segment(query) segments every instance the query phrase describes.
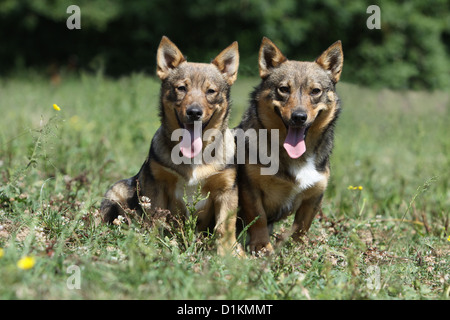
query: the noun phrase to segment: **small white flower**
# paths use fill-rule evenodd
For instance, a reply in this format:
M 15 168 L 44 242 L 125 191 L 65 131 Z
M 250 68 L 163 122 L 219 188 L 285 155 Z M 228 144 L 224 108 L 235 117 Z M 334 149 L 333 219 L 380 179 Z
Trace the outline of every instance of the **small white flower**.
M 140 198 L 141 202 L 140 201 L 141 207 L 145 210 L 150 210 L 151 208 L 151 199 L 145 196 L 141 196 Z
M 113 224 L 118 226 L 122 224 L 124 222 L 125 218 L 121 215 L 119 215 L 115 220 L 114 218 Z

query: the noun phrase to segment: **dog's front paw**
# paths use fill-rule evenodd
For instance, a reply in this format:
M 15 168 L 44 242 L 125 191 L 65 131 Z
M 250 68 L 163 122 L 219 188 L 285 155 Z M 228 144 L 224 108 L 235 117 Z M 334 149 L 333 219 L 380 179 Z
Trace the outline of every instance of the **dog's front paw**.
M 259 257 L 272 255 L 274 253 L 274 249 L 270 242 L 266 242 L 268 243 L 250 243 L 249 246 L 249 250 L 251 253 L 251 254 L 256 256 Z
M 241 244 L 237 243 L 237 244 L 234 248 L 233 254 L 235 257 L 242 258 L 246 257 L 245 251 Z

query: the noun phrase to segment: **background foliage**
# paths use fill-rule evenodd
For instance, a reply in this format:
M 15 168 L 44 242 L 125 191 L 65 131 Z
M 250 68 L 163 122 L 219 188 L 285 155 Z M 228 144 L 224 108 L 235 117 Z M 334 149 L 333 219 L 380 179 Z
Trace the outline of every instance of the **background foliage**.
M 401 1 L 364 1 L 352 2 L 341 0 L 314 1 L 280 0 L 226 0 L 214 2 L 207 0 L 174 1 L 170 0 L 136 0 L 132 1 L 106 0 L 86 1 L 48 0 L 44 1 L 22 0 L 1 0 L 0 5 L 0 37 L 3 41 L 0 50 L 0 69 L 2 73 L 30 67 L 42 67 L 53 73 L 63 70 L 104 70 L 107 74 L 117 76 L 139 70 L 154 74 L 156 48 L 162 35 L 168 35 L 191 60 L 208 61 L 234 40 L 238 40 L 242 59 L 240 73 L 253 75 L 257 74 L 256 57 L 262 35 L 271 38 L 290 59 L 313 59 L 329 45 L 339 39 L 343 41 L 345 57 L 343 80 L 367 85 L 397 88 L 429 89 L 444 88 L 450 84 L 450 5 L 448 0 L 436 0 L 425 2 L 421 0 Z M 67 6 L 77 4 L 81 9 L 81 30 L 67 30 L 66 21 L 70 14 L 66 13 Z M 377 4 L 381 10 L 381 30 L 369 30 L 366 26 L 366 21 L 370 15 L 365 11 L 370 4 Z

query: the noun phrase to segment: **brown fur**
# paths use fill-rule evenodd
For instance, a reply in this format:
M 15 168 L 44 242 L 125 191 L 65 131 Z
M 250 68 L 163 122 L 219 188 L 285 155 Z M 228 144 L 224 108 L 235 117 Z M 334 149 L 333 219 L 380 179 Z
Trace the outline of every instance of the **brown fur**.
M 217 129 L 224 135 L 224 141 L 214 141 L 219 147 L 217 152 L 221 153 L 225 146 L 234 148 L 232 134 L 227 136 L 230 105 L 229 97 L 230 87 L 236 79 L 239 60 L 238 46 L 236 41 L 225 49 L 209 64 L 187 62 L 181 52 L 167 37 L 163 37 L 157 51 L 157 74 L 162 81 L 160 99 L 160 111 L 161 125 L 153 138 L 148 156 L 137 175 L 131 178 L 119 181 L 108 190 L 100 208 L 103 220 L 110 223 L 127 208 L 134 209 L 142 213 L 138 197 L 145 196 L 151 199 L 152 207 L 166 209 L 174 213 L 187 213 L 183 197 L 184 191 L 190 199 L 200 184 L 202 196 L 210 195 L 207 200 L 197 205 L 198 217 L 198 230 L 207 230 L 211 225 L 219 236 L 218 252 L 222 253 L 231 250 L 236 243 L 235 232 L 238 197 L 235 166 L 226 164 L 225 155 L 217 157 L 216 162 L 195 164 L 187 163 L 175 164 L 170 156 L 173 149 L 179 150 L 179 141 L 171 141 L 172 132 L 192 120 L 186 111 L 195 106 L 202 110 L 201 120 L 203 127 L 202 133 L 209 129 Z M 212 139 L 203 142 L 203 150 L 212 143 Z
M 269 238 L 272 224 L 284 218 L 291 213 L 295 214 L 293 226 L 283 237 L 293 236 L 297 241 L 307 232 L 320 205 L 330 174 L 329 159 L 333 145 L 333 134 L 334 126 L 340 110 L 340 102 L 335 91 L 335 86 L 341 75 L 343 60 L 342 48 L 340 41 L 332 45 L 314 62 L 289 61 L 269 39 L 263 38 L 259 54 L 259 64 L 262 81 L 252 94 L 251 105 L 244 115 L 239 128 L 244 130 L 255 129 L 279 130 L 279 141 L 268 141 L 279 145 L 279 171 L 273 175 L 261 175 L 260 171 L 262 163 L 239 165 L 238 169 L 240 216 L 246 225 L 252 223 L 248 229 L 250 237 L 249 248 L 251 252 L 270 253 L 274 251 Z M 292 124 L 292 116 L 293 112 L 303 112 L 307 118 L 303 126 L 307 131 L 305 138 L 306 152 L 296 159 L 290 157 L 283 147 L 283 143 L 286 138 L 288 125 Z

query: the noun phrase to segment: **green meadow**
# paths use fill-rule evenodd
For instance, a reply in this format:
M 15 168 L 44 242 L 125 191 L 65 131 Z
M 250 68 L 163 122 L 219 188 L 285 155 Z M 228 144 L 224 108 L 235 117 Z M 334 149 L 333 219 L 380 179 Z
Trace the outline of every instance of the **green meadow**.
M 139 74 L 112 80 L 100 74 L 62 77 L 60 85 L 52 85 L 48 78 L 32 73 L 0 79 L 0 299 L 450 299 L 450 134 L 450 94 L 443 91 L 393 91 L 386 89 L 372 89 L 341 82 L 337 87 L 343 110 L 337 125 L 330 183 L 320 213 L 314 221 L 307 239 L 301 244 L 289 242 L 278 248 L 274 256 L 258 258 L 249 255 L 244 259 L 217 256 L 214 245 L 214 235 L 199 235 L 194 232 L 192 224 L 171 224 L 162 218 L 149 225 L 134 218 L 131 224 L 104 225 L 99 222 L 98 210 L 104 193 L 113 182 L 137 173 L 148 152 L 151 139 L 158 126 L 159 80 Z M 237 125 L 258 79 L 239 77 L 230 94 L 233 101 L 230 127 Z M 276 232 L 290 225 L 288 220 L 277 226 Z

